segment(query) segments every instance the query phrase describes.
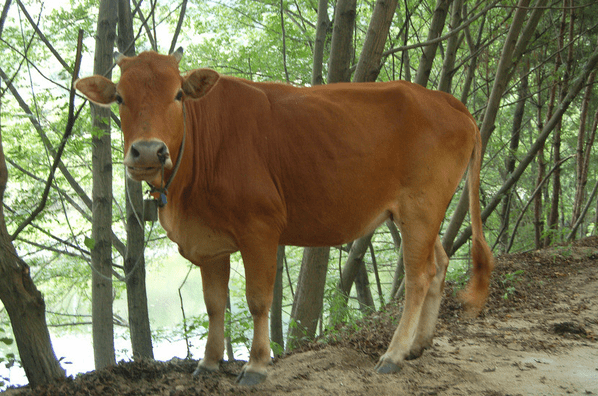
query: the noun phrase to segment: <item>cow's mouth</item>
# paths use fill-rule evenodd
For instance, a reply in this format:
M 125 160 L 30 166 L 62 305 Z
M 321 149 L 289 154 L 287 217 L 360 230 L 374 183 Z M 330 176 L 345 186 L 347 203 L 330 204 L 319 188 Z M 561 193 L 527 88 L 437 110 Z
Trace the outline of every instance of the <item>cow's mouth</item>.
M 130 178 L 136 181 L 145 181 L 150 182 L 159 177 L 161 173 L 162 167 L 139 167 L 127 166 L 127 173 Z

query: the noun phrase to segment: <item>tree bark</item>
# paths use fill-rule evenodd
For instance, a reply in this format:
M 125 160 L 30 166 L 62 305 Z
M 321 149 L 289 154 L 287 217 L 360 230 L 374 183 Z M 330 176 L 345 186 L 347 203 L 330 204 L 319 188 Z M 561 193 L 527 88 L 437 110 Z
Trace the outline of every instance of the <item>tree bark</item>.
M 387 38 L 391 23 L 397 7 L 398 0 L 377 0 L 373 12 L 363 46 L 362 50 L 353 79 L 354 82 L 372 82 L 376 80 L 380 71 L 382 54 Z
M 572 225 L 572 229 L 566 238 L 567 242 L 571 242 L 574 238 L 578 228 L 583 220 L 588 211 L 591 204 L 598 191 L 598 182 L 597 182 L 591 192 L 588 201 L 582 210 L 579 217 L 576 222 Z
M 270 333 L 271 341 L 277 343 L 284 351 L 284 343 L 283 324 L 282 315 L 283 293 L 283 274 L 284 266 L 285 246 L 279 246 L 277 252 L 277 270 L 276 274 L 270 318 Z
M 319 85 L 323 84 L 323 65 L 324 51 L 328 29 L 330 25 L 330 21 L 327 10 L 328 4 L 328 0 L 319 0 L 318 2 L 316 31 L 315 38 L 315 43 L 313 53 L 313 59 L 311 85 Z
M 338 0 L 335 9 L 334 25 L 331 42 L 328 77 L 328 83 L 347 82 L 351 80 L 350 62 L 353 56 L 353 49 L 352 44 L 354 25 L 356 14 L 356 0 Z
M 327 271 L 330 252 L 330 247 L 313 247 L 309 248 L 305 248 L 296 292 L 291 314 L 291 320 L 297 326 L 289 326 L 287 341 L 287 351 L 291 351 L 301 345 L 305 340 L 312 339 L 315 335 L 317 325 L 323 305 L 324 288 L 326 279 L 325 275 Z
M 427 86 L 430 74 L 437 49 L 440 43 L 435 41 L 434 43 L 424 47 L 414 82 L 425 87 Z M 441 36 L 445 24 L 446 18 L 451 0 L 438 0 L 431 23 L 428 34 L 428 41 L 435 39 Z
M 460 40 L 459 35 L 455 34 L 448 39 L 439 82 L 438 86 L 438 90 L 450 93 L 451 89 L 452 78 L 455 72 L 454 67 L 457 47 Z M 450 25 L 453 29 L 461 24 L 462 18 L 461 14 L 464 0 L 455 0 L 452 5 L 452 13 Z
M 339 291 L 343 299 L 343 305 L 347 306 L 348 300 L 351 290 L 361 266 L 363 266 L 363 258 L 365 254 L 373 236 L 373 232 L 354 241 L 349 252 L 346 262 L 343 268 L 339 285 Z
M 582 163 L 580 171 L 581 171 L 580 190 L 580 198 L 576 198 L 576 200 L 579 199 L 579 207 L 581 207 L 582 202 L 584 198 L 585 187 L 587 183 L 588 174 L 589 170 L 591 153 L 591 149 L 592 149 L 598 127 L 598 107 L 594 115 L 594 119 L 591 130 L 587 139 L 585 143 L 585 148 L 583 151 L 583 157 L 581 161 Z M 578 223 L 580 219 L 584 217 L 580 212 L 572 223 L 572 229 L 571 236 L 567 239 L 573 239 L 576 237 L 577 227 L 573 226 Z
M 546 246 L 552 245 L 557 239 L 559 217 L 561 186 L 561 177 L 560 166 L 554 172 L 552 178 L 552 196 L 549 213 L 547 221 L 547 233 L 544 244 Z M 559 67 L 562 62 L 560 60 L 560 54 L 564 48 L 564 38 L 567 24 L 568 0 L 563 0 L 563 11 L 558 39 L 558 49 L 555 70 Z M 573 46 L 569 46 L 568 56 L 565 63 L 565 70 L 562 81 L 560 83 L 560 94 L 559 103 L 565 97 L 572 66 Z M 562 123 L 560 119 L 553 136 L 552 152 L 553 154 L 553 163 L 557 164 L 561 161 Z M 571 14 L 569 26 L 569 41 L 571 44 L 573 29 L 573 14 Z
M 590 74 L 582 102 L 581 107 L 580 117 L 577 141 L 576 154 L 576 189 L 572 212 L 570 225 L 574 225 L 579 217 L 581 207 L 583 203 L 585 188 L 587 181 L 587 168 L 585 168 L 585 154 L 584 152 L 586 140 L 586 127 L 588 116 L 588 111 L 590 104 L 591 94 L 596 74 L 595 72 Z M 575 238 L 575 233 L 572 237 Z
M 368 314 L 375 311 L 376 307 L 374 301 L 370 288 L 370 284 L 365 263 L 363 260 L 360 260 L 355 280 L 356 291 L 360 309 L 364 314 Z
M 112 168 L 110 126 L 110 109 L 102 108 L 92 104 L 92 125 L 93 129 L 92 146 L 92 170 L 93 176 L 92 199 L 92 232 L 93 246 L 91 250 L 92 272 L 92 325 L 95 367 L 98 369 L 115 364 L 113 317 L 112 260 L 111 228 L 112 218 Z M 110 68 L 113 64 L 112 57 L 116 35 L 118 0 L 101 0 L 99 8 L 96 39 L 94 66 L 94 74 L 104 75 L 111 78 Z
M 519 145 L 526 100 L 528 95 L 528 80 L 529 62 L 527 62 L 522 74 L 523 74 L 519 90 L 519 98 L 514 113 L 509 146 L 509 152 L 505 161 L 505 180 L 509 177 L 515 169 L 516 159 L 516 155 Z M 500 217 L 501 221 L 501 231 L 500 240 L 503 252 L 506 252 L 509 236 L 508 231 L 509 227 L 512 191 L 508 191 L 503 199 Z

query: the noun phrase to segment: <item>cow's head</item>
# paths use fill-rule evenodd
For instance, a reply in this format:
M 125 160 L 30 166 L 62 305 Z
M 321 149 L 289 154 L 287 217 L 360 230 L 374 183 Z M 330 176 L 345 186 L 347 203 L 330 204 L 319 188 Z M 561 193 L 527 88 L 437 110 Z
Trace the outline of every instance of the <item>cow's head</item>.
M 182 77 L 179 71 L 179 64 L 184 51 L 180 47 L 177 51 L 167 56 L 151 52 L 144 52 L 132 58 L 115 52 L 115 61 L 121 69 L 121 80 L 116 84 L 102 76 L 92 76 L 75 81 L 75 87 L 91 101 L 99 106 L 109 106 L 116 102 L 119 106 L 121 125 L 124 136 L 125 164 L 129 176 L 134 180 L 146 181 L 158 186 L 165 182 L 161 178 L 163 168 L 167 173 L 173 166 L 173 159 L 179 155 L 184 129 L 184 100 L 189 99 L 197 99 L 206 95 L 220 77 L 217 72 L 207 69 L 197 69 Z

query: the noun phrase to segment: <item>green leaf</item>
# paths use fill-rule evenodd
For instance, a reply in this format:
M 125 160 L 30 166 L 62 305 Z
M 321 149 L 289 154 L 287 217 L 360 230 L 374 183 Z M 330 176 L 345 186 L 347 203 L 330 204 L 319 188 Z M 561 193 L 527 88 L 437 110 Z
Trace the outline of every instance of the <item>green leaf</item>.
M 5 345 L 9 345 L 13 344 L 14 340 L 11 338 L 6 337 L 2 337 L 1 339 L 0 337 L 0 342 L 4 343 Z
M 85 237 L 84 243 L 85 245 L 90 251 L 94 249 L 96 243 L 95 239 L 87 237 Z

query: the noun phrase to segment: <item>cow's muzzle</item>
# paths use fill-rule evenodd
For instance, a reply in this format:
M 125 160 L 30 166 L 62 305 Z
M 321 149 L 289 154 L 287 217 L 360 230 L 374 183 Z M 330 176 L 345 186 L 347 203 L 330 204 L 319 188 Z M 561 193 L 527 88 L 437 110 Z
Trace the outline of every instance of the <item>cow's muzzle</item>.
M 128 175 L 133 179 L 139 181 L 152 181 L 162 169 L 171 169 L 173 166 L 168 148 L 165 143 L 159 140 L 140 140 L 131 145 L 124 159 L 124 164 L 127 168 Z

